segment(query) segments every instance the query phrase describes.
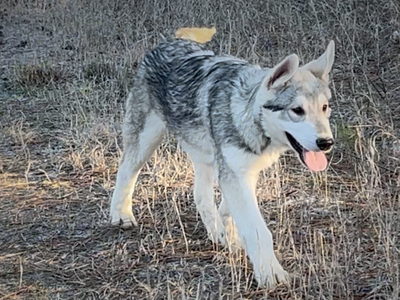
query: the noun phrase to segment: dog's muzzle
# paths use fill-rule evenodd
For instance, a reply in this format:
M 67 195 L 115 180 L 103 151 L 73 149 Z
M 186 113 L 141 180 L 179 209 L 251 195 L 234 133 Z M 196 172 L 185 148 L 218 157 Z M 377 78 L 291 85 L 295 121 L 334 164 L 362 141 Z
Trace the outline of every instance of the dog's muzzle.
M 293 150 L 295 150 L 298 154 L 299 158 L 303 164 L 307 166 L 311 170 L 316 172 L 325 170 L 328 164 L 326 157 L 324 153 L 325 152 L 332 147 L 333 143 L 333 139 L 318 139 L 316 143 L 319 149 L 319 150 L 315 151 L 309 150 L 305 148 L 289 133 L 285 132 L 287 138 Z

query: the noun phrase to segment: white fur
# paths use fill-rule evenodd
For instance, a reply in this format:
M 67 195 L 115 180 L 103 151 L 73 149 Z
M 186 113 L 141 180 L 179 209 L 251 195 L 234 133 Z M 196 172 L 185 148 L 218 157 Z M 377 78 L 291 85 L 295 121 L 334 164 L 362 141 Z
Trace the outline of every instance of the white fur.
M 228 229 L 234 232 L 230 234 L 233 243 L 240 243 L 247 252 L 254 266 L 255 276 L 259 284 L 269 287 L 273 287 L 279 282 L 286 282 L 288 279 L 288 274 L 283 269 L 279 263 L 274 253 L 272 235 L 265 223 L 259 209 L 255 192 L 259 173 L 262 168 L 277 161 L 280 153 L 279 148 L 277 148 L 260 157 L 256 157 L 246 153 L 242 150 L 235 147 L 227 147 L 223 149 L 224 157 L 233 173 L 227 178 L 221 178 L 219 184 L 222 190 L 224 197 L 222 211 L 226 216 L 228 211 L 236 227 L 237 233 L 232 226 L 232 221 L 228 217 L 226 221 Z M 239 237 L 235 237 L 236 233 Z

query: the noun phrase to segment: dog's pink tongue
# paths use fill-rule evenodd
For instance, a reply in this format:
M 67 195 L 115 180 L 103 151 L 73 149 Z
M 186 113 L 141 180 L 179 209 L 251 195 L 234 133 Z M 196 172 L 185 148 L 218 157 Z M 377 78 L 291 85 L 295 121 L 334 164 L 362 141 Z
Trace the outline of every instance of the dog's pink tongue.
M 327 160 L 325 154 L 322 152 L 305 151 L 305 153 L 303 153 L 305 162 L 309 169 L 315 172 L 325 170 L 327 166 Z

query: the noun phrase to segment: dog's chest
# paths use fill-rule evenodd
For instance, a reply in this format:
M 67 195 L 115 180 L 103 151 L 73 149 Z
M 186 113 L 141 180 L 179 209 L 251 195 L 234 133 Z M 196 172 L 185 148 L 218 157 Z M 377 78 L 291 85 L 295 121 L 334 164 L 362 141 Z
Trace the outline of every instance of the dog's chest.
M 280 157 L 285 150 L 282 146 L 280 146 L 272 144 L 273 145 L 268 146 L 266 150 L 263 153 L 263 154 L 255 158 L 253 164 L 255 168 L 259 168 L 260 172 L 263 169 L 269 168 L 274 164 L 278 162 Z

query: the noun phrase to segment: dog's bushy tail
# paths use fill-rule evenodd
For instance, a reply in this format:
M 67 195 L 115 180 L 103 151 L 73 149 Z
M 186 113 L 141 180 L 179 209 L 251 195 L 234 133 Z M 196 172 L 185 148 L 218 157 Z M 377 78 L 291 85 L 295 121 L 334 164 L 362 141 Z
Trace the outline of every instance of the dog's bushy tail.
M 175 37 L 177 38 L 186 39 L 198 42 L 199 43 L 205 43 L 211 40 L 213 36 L 216 32 L 216 27 L 211 27 L 213 28 L 181 28 L 176 31 L 176 33 Z

